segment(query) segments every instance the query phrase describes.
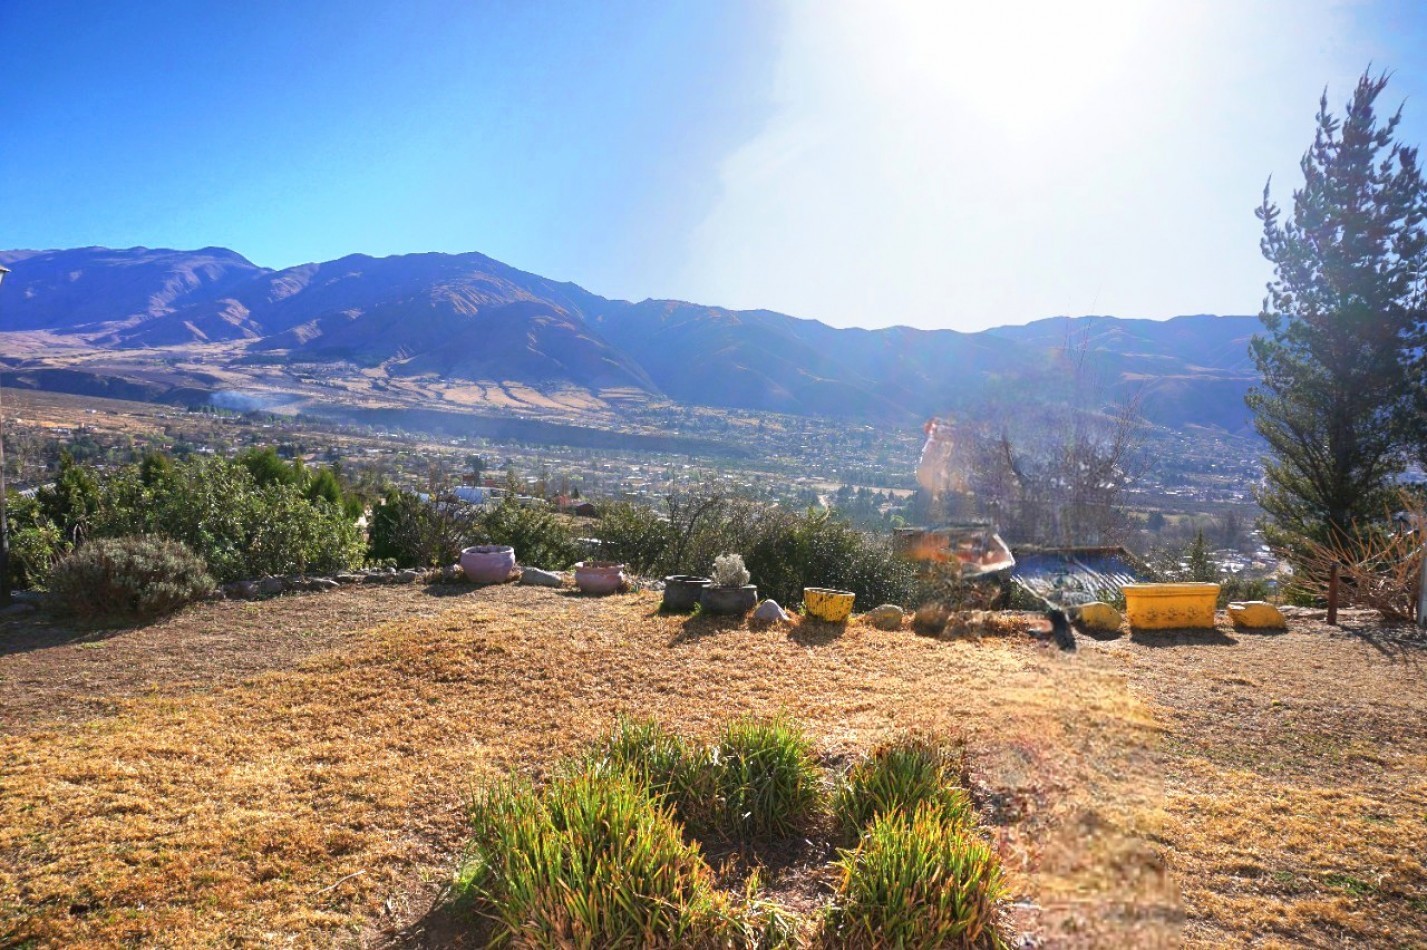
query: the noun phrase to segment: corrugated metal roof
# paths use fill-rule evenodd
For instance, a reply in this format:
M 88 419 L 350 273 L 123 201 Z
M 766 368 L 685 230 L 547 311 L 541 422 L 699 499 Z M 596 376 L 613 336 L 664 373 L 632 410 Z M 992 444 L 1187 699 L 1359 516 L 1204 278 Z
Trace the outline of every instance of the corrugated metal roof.
M 1143 582 L 1149 575 L 1139 560 L 1122 547 L 1071 547 L 1047 549 L 1015 549 L 1016 565 L 1011 576 L 1012 582 L 1035 595 L 1060 606 L 1073 606 L 1114 597 L 1125 584 Z

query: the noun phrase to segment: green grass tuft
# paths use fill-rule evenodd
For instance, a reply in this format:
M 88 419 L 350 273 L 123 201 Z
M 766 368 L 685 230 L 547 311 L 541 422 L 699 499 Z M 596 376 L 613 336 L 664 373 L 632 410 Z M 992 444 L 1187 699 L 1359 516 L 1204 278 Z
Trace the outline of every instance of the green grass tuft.
M 784 717 L 766 719 L 741 717 L 726 724 L 709 756 L 721 832 L 739 840 L 785 837 L 804 829 L 826 803 L 821 773 L 813 757 L 811 744 L 799 726 Z
M 997 902 L 1005 892 L 999 861 L 993 849 L 961 821 L 949 821 L 943 809 L 934 803 L 923 803 L 911 812 L 893 811 L 874 818 L 855 850 L 843 852 L 838 864 L 841 875 L 824 934 L 836 946 L 927 948 L 937 947 L 988 950 L 1007 946 L 997 926 Z
M 727 925 L 730 912 L 697 845 L 687 843 L 670 807 L 657 801 L 635 776 L 614 769 L 586 768 L 565 772 L 541 790 L 519 780 L 497 784 L 478 795 L 471 810 L 474 844 L 455 885 L 457 896 L 471 901 L 478 913 L 493 920 L 493 943 L 543 947 L 633 946 L 700 944 Z
M 854 840 L 876 816 L 897 810 L 909 813 L 919 805 L 926 804 L 939 808 L 949 821 L 969 825 L 975 820 L 972 805 L 966 790 L 960 786 L 960 748 L 945 738 L 919 734 L 905 734 L 885 743 L 854 765 L 838 786 L 833 799 L 833 811 L 844 834 Z
M 702 828 L 709 823 L 709 801 L 712 796 L 712 776 L 706 751 L 651 719 L 639 719 L 621 716 L 609 737 L 594 751 L 594 760 L 606 767 L 626 770 L 645 785 L 651 795 L 661 802 L 672 805 L 678 818 L 693 829 Z

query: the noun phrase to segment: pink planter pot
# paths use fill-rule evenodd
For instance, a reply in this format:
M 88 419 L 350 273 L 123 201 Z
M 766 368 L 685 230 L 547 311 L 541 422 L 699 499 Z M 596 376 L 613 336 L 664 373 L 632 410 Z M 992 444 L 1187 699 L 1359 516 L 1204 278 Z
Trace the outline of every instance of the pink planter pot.
M 575 583 L 582 592 L 594 595 L 605 595 L 614 593 L 622 589 L 627 583 L 623 564 L 609 561 L 578 562 L 575 567 Z
M 478 584 L 503 583 L 510 579 L 516 564 L 515 553 L 512 547 L 497 545 L 477 545 L 463 550 L 460 559 L 460 565 L 469 580 Z

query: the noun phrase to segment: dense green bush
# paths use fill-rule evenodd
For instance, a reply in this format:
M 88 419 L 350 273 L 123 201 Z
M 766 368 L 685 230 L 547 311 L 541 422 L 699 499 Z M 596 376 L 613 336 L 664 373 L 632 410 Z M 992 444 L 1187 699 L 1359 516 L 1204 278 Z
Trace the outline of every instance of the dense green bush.
M 760 593 L 790 605 L 801 601 L 803 588 L 811 585 L 851 590 L 869 607 L 883 602 L 910 603 L 917 585 L 914 567 L 891 551 L 889 540 L 865 533 L 825 512 L 793 512 L 780 507 L 740 497 L 711 494 L 671 497 L 667 503 L 667 518 L 647 508 L 626 504 L 614 506 L 599 521 L 598 532 L 611 554 L 643 574 L 709 574 L 717 557 L 732 552 L 741 553 Z
M 99 481 L 99 511 L 92 517 L 91 536 L 159 535 L 183 542 L 203 558 L 219 581 L 302 572 L 331 573 L 361 564 L 365 549 L 356 522 L 324 499 L 309 501 L 297 485 L 274 481 L 260 487 L 244 465 L 214 456 L 180 461 L 162 478 L 148 484 L 140 466 L 128 466 Z
M 496 785 L 478 795 L 470 812 L 474 843 L 456 883 L 456 893 L 495 923 L 494 943 L 518 942 L 525 947 L 587 947 L 713 945 L 726 902 L 713 886 L 713 876 L 697 845 L 686 842 L 669 806 L 659 803 L 635 778 L 621 771 L 588 767 L 561 774 L 542 790 L 518 781 Z
M 579 560 L 579 551 L 573 531 L 556 513 L 542 506 L 521 504 L 513 495 L 508 494 L 497 504 L 486 511 L 480 522 L 484 542 L 513 547 L 520 564 L 551 570 L 565 570 Z
M 1000 863 L 995 851 L 963 822 L 948 819 L 942 807 L 925 802 L 910 812 L 894 811 L 875 817 L 853 852 L 844 852 L 838 864 L 841 874 L 827 921 L 826 936 L 838 946 L 871 947 L 961 948 L 968 950 L 1006 947 L 1006 942 L 997 925 L 997 904 L 1004 892 Z
M 713 785 L 722 832 L 739 840 L 788 836 L 805 828 L 824 803 L 822 776 L 813 757 L 811 745 L 801 728 L 788 719 L 741 717 L 725 725 L 710 755 Z
M 453 564 L 457 561 L 463 548 L 483 537 L 483 512 L 479 508 L 452 500 L 428 502 L 413 493 L 393 490 L 386 497 L 383 503 L 374 508 L 369 529 L 369 556 L 374 561 L 390 561 L 402 567 L 435 567 Z
M 9 569 L 12 588 L 21 590 L 45 585 L 53 564 L 70 548 L 59 528 L 44 515 L 36 498 L 8 491 L 7 516 L 10 534 L 10 552 Z
M 48 580 L 51 603 L 57 611 L 88 618 L 115 616 L 152 617 L 168 613 L 207 594 L 215 585 L 202 560 L 182 543 L 161 538 L 133 537 L 91 540 L 56 563 Z
M 971 801 L 961 783 L 961 764 L 958 747 L 944 738 L 918 734 L 905 734 L 880 745 L 869 755 L 855 763 L 840 783 L 833 797 L 833 811 L 845 835 L 855 839 L 876 816 L 900 810 L 907 813 L 924 804 L 940 808 L 948 820 L 970 825 L 974 816 Z

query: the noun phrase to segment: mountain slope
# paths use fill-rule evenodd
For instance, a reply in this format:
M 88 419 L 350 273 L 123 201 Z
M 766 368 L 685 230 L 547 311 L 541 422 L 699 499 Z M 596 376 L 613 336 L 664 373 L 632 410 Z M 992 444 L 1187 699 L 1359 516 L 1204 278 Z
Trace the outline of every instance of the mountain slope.
M 270 272 L 223 248 L 196 251 L 84 248 L 70 251 L 0 252 L 14 272 L 0 297 L 0 329 L 65 333 L 105 349 L 183 348 L 213 342 L 237 344 L 237 362 L 352 363 L 393 376 L 515 381 L 539 387 L 641 390 L 691 404 L 898 422 L 944 412 L 974 412 L 989 404 L 1083 400 L 1088 390 L 1107 402 L 1136 396 L 1150 419 L 1169 425 L 1215 425 L 1237 431 L 1248 423 L 1241 395 L 1255 379 L 1246 344 L 1258 324 L 1250 317 L 1185 316 L 1166 321 L 1128 320 L 1110 317 L 1056 318 L 976 333 L 905 328 L 842 329 L 769 311 L 739 311 L 669 300 L 616 301 L 503 264 L 482 254 L 414 254 L 379 258 L 357 255 Z

